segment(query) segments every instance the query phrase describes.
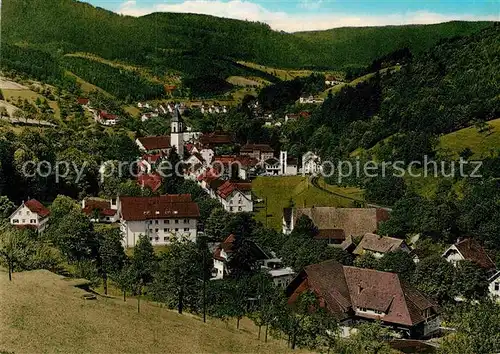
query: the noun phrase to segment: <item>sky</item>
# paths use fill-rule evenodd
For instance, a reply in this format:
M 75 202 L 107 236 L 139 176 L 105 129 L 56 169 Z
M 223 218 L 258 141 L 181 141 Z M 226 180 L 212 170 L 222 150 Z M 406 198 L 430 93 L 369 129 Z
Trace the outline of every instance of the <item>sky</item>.
M 154 12 L 183 12 L 207 14 L 216 16 L 268 23 L 274 29 L 290 32 L 308 30 L 318 30 L 348 26 L 368 26 L 439 23 L 454 20 L 491 20 L 500 21 L 500 0 L 84 0 L 90 3 L 124 15 L 140 16 Z

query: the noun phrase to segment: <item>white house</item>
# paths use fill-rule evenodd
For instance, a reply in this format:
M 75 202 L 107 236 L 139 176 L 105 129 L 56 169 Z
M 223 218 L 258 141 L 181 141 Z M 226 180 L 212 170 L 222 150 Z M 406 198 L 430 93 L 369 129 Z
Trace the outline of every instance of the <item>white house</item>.
M 302 157 L 302 173 L 305 174 L 316 174 L 321 172 L 321 158 L 312 152 L 310 151 L 305 153 Z
M 169 244 L 172 239 L 196 241 L 198 221 L 200 214 L 197 203 L 193 202 L 190 194 L 183 194 L 181 195 L 167 195 L 156 197 L 120 197 L 118 200 L 118 210 L 123 238 L 123 243 L 125 247 L 132 247 L 136 245 L 140 235 L 147 235 L 153 245 L 164 245 Z
M 291 268 L 283 267 L 281 260 L 276 258 L 270 258 L 255 242 L 248 242 L 249 251 L 257 261 L 257 265 L 262 269 L 267 271 L 271 276 L 275 285 L 284 288 L 294 279 L 295 274 Z M 235 235 L 229 235 L 215 250 L 213 256 L 214 263 L 213 280 L 218 279 L 222 279 L 230 274 L 230 270 L 227 266 L 233 252 L 233 246 L 235 239 Z
M 98 123 L 108 126 L 113 126 L 117 124 L 119 120 L 118 116 L 114 114 L 111 114 L 105 111 L 100 111 L 98 115 L 97 112 L 94 112 L 94 117 Z
M 343 83 L 343 81 L 334 76 L 326 76 L 325 79 L 325 85 L 330 86 L 334 86 Z
M 98 198 L 93 198 L 89 197 L 82 200 L 82 211 L 88 216 L 92 222 L 101 223 L 113 223 L 119 221 L 118 212 L 118 204 L 116 198 L 109 200 Z
M 489 281 L 489 292 L 492 297 L 498 301 L 500 301 L 500 271 L 498 271 L 490 277 L 488 281 Z
M 17 227 L 24 228 L 31 228 L 35 229 L 39 231 L 43 231 L 46 227 L 49 219 L 50 210 L 41 204 L 37 199 L 31 199 L 25 202 L 24 202 L 10 215 L 9 219 L 11 224 Z
M 490 257 L 486 252 L 482 246 L 476 241 L 472 239 L 463 239 L 451 246 L 444 252 L 442 256 L 449 262 L 456 266 L 459 261 L 467 260 L 475 263 L 486 270 L 490 270 L 495 268 L 495 264 Z
M 242 212 L 253 212 L 253 204 L 251 190 L 251 183 L 247 182 L 240 182 L 224 181 L 217 189 L 216 194 L 217 198 L 221 203 L 226 211 L 233 213 Z
M 285 289 L 295 277 L 296 275 L 292 268 L 283 266 L 281 259 L 277 258 L 271 258 L 269 259 L 265 259 L 261 268 L 262 269 L 266 270 L 271 277 L 275 285 L 278 287 Z
M 312 95 L 308 96 L 302 96 L 299 98 L 299 102 L 302 104 L 314 104 L 323 103 L 324 101 L 324 99 L 312 96 Z

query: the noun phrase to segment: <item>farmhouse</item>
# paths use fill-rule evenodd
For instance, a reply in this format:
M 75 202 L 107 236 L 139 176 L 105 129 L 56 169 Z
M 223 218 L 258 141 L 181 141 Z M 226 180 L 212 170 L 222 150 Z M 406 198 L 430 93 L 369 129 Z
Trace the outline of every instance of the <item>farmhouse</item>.
M 139 239 L 139 235 L 145 235 L 149 237 L 153 245 L 164 245 L 169 244 L 171 239 L 196 241 L 198 220 L 200 216 L 199 209 L 197 203 L 193 202 L 190 194 L 180 194 L 178 195 L 167 195 L 156 197 L 120 197 L 118 201 L 118 208 L 122 233 L 124 237 L 123 241 L 124 247 L 131 247 L 135 246 Z
M 381 321 L 383 325 L 391 328 L 401 333 L 406 337 L 415 338 L 427 337 L 438 330 L 440 324 L 439 309 L 436 305 L 415 289 L 399 278 L 398 274 L 342 265 L 335 261 L 331 260 L 322 263 L 306 266 L 290 284 L 286 290 L 289 305 L 293 305 L 302 293 L 309 290 L 314 292 L 319 297 L 320 303 L 328 311 L 339 320 L 341 326 L 346 330 L 359 322 Z
M 108 200 L 99 198 L 94 198 L 90 197 L 82 200 L 82 211 L 89 217 L 92 222 L 103 223 L 112 223 L 118 221 L 117 199 Z
M 9 219 L 11 224 L 17 227 L 22 228 L 31 228 L 35 229 L 39 231 L 43 231 L 46 227 L 49 219 L 50 210 L 43 205 L 36 199 L 31 199 L 25 202 L 24 202 L 10 215 Z
M 291 233 L 297 220 L 303 215 L 309 217 L 320 232 L 323 230 L 343 230 L 346 238 L 349 236 L 361 236 L 367 233 L 372 233 L 376 231 L 380 222 L 385 221 L 390 217 L 388 213 L 385 209 L 369 208 L 346 208 L 324 207 L 313 207 L 309 208 L 285 208 L 283 215 L 283 233 L 287 234 Z
M 408 253 L 411 251 L 403 239 L 394 238 L 386 236 L 381 236 L 371 233 L 366 233 L 363 237 L 353 253 L 356 255 L 361 255 L 367 253 L 373 254 L 375 258 L 379 258 L 383 257 L 386 253 L 398 251 L 402 251 Z
M 325 77 L 325 85 L 330 86 L 334 86 L 342 83 L 342 80 L 341 80 L 334 76 L 329 75 Z

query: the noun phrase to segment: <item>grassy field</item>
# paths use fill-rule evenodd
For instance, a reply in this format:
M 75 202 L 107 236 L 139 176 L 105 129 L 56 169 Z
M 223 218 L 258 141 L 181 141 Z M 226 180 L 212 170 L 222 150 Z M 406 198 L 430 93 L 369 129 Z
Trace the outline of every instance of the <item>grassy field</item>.
M 288 177 L 258 177 L 252 183 L 252 190 L 257 199 L 264 199 L 264 202 L 255 204 L 256 214 L 256 219 L 265 224 L 267 218 L 267 225 L 281 231 L 283 208 L 289 207 L 291 198 L 297 207 L 328 206 L 348 207 L 353 205 L 353 202 L 348 199 L 329 194 L 311 185 L 307 177 L 294 176 Z M 361 198 L 361 191 L 355 188 L 345 188 L 330 186 L 328 188 L 337 193 L 356 198 Z M 266 215 L 265 198 L 269 201 L 267 207 L 267 213 Z
M 488 122 L 488 124 L 491 128 L 490 133 L 479 133 L 475 127 L 471 127 L 459 130 L 441 137 L 439 142 L 438 151 L 443 155 L 449 155 L 454 158 L 458 158 L 460 152 L 466 148 L 470 148 L 474 154 L 473 154 L 472 159 L 480 159 L 490 155 L 490 152 L 500 149 L 500 119 L 496 119 Z
M 34 104 L 37 98 L 41 100 L 46 99 L 41 95 L 28 89 L 3 89 L 2 92 L 5 100 L 14 105 L 16 105 L 18 99 L 24 100 L 25 99 Z M 57 102 L 53 101 L 48 101 L 48 105 L 54 110 L 54 115 L 58 120 L 60 117 L 60 110 Z
M 210 320 L 205 324 L 198 318 L 187 314 L 181 315 L 153 304 L 145 302 L 141 302 L 141 314 L 137 313 L 135 300 L 130 299 L 125 302 L 118 298 L 104 298 L 100 297 L 96 300 L 84 300 L 81 296 L 87 292 L 73 286 L 74 282 L 44 270 L 18 273 L 14 273 L 12 282 L 9 282 L 5 271 L 0 269 L 0 351 L 19 353 L 184 353 L 284 353 L 288 351 L 284 342 L 277 340 L 271 340 L 267 343 L 257 340 L 256 329 L 249 320 L 243 319 L 241 329 L 237 330 L 232 322 L 227 325 L 217 320 Z
M 346 83 L 343 83 L 339 84 L 327 89 L 320 94 L 320 97 L 325 98 L 327 97 L 329 92 L 333 94 L 338 93 L 341 89 L 347 85 L 354 87 L 360 83 L 365 81 L 375 76 L 375 72 L 374 72 L 362 76 L 355 79 L 350 82 Z M 402 67 L 397 65 L 387 68 L 385 68 L 379 71 L 382 75 L 390 69 L 392 70 L 399 71 Z
M 239 61 L 238 63 L 245 66 L 265 72 L 274 76 L 282 80 L 291 80 L 297 77 L 303 77 L 308 76 L 315 72 L 318 73 L 325 73 L 320 71 L 304 70 L 280 69 L 258 64 L 244 61 Z

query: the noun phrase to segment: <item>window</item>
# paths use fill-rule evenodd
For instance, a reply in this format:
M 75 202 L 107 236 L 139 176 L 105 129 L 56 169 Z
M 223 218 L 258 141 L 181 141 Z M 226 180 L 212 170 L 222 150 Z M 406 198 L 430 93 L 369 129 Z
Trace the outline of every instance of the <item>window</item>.
M 499 291 L 500 289 L 500 282 L 495 282 L 494 285 L 494 289 L 495 291 Z
M 26 215 L 30 215 L 30 211 L 28 211 L 30 210 L 26 211 Z
M 230 207 L 230 211 L 232 212 L 233 211 L 233 207 Z
M 165 224 L 169 224 L 170 222 L 170 220 L 164 220 L 164 222 Z
M 177 219 L 175 219 L 175 224 L 178 224 L 179 222 L 179 220 Z
M 157 220 L 155 220 L 155 224 L 158 224 L 159 221 Z
M 37 223 L 36 222 L 36 219 L 30 219 L 30 223 L 33 224 Z
M 15 223 L 19 223 L 19 220 L 17 219 L 13 219 L 12 222 Z
M 106 217 L 106 220 L 109 221 L 110 221 L 110 217 Z
M 164 230 L 162 230 L 166 233 L 170 231 L 169 230 L 168 228 L 164 228 Z
M 189 232 L 190 229 L 188 228 L 184 228 L 184 230 L 185 232 Z
M 189 219 L 184 219 L 184 223 L 186 224 L 189 223 Z
M 164 242 L 167 242 L 168 241 L 168 237 L 164 237 Z
M 159 241 L 159 237 L 155 237 L 155 241 L 158 242 Z
M 150 241 L 154 240 L 152 239 L 154 238 L 150 237 Z
M 180 230 L 177 228 L 175 228 L 175 232 L 178 232 Z
M 151 221 L 150 219 L 149 224 L 152 224 L 152 220 Z
M 384 313 L 378 310 L 374 310 L 375 313 L 378 314 L 382 314 Z
M 242 206 L 238 207 L 238 211 L 242 211 L 242 207 L 240 207 Z
M 159 229 L 157 227 L 155 230 L 155 233 L 158 233 Z
M 27 222 L 26 221 L 25 219 L 22 219 L 22 222 L 23 224 Z

